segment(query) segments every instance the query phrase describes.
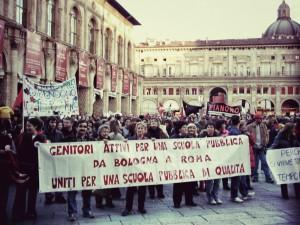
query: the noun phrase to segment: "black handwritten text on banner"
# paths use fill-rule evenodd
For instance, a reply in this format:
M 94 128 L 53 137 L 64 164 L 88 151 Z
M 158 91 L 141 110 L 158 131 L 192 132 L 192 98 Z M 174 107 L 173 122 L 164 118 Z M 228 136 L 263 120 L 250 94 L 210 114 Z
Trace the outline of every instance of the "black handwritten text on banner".
M 121 187 L 145 185 L 162 184 L 204 180 L 250 174 L 250 161 L 248 136 L 236 136 L 194 139 L 173 139 L 130 141 L 108 141 L 106 145 L 102 142 L 54 143 L 39 144 L 39 170 L 40 192 L 94 189 L 116 187 Z
M 267 155 L 267 162 L 272 173 L 277 184 L 281 184 L 298 183 L 300 182 L 300 147 L 295 148 L 275 149 L 272 149 L 268 150 Z

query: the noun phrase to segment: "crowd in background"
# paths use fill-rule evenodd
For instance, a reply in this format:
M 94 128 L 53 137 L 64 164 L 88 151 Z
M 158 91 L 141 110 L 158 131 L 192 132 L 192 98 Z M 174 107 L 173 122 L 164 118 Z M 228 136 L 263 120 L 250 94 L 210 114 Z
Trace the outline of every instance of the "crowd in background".
M 37 215 L 36 202 L 38 191 L 38 150 L 34 142 L 73 142 L 96 141 L 123 140 L 157 139 L 176 138 L 201 138 L 244 134 L 248 136 L 250 145 L 251 176 L 241 176 L 222 179 L 222 189 L 230 191 L 232 202 L 241 203 L 255 196 L 251 182 L 259 182 L 259 167 L 264 173 L 265 182 L 274 183 L 266 161 L 266 151 L 279 148 L 300 147 L 300 118 L 295 117 L 287 117 L 263 116 L 258 113 L 244 120 L 237 116 L 229 118 L 222 116 L 200 116 L 194 114 L 180 118 L 173 115 L 159 115 L 128 116 L 117 114 L 109 117 L 79 116 L 68 117 L 61 119 L 56 117 L 38 118 L 30 118 L 23 121 L 21 114 L 13 111 L 8 107 L 0 106 L 0 200 L 0 221 L 7 221 L 7 205 L 9 190 L 12 184 L 16 184 L 16 190 L 12 212 L 13 220 L 18 221 L 26 219 L 35 219 Z M 175 208 L 180 208 L 183 194 L 185 199 L 185 205 L 192 207 L 198 206 L 194 201 L 199 191 L 206 192 L 208 204 L 215 205 L 224 203 L 219 194 L 221 179 L 204 181 L 179 183 L 173 184 L 173 202 Z M 83 202 L 82 212 L 84 217 L 94 218 L 91 203 L 92 195 L 96 200 L 96 209 L 105 207 L 114 208 L 113 199 L 122 197 L 119 188 L 114 189 L 96 190 L 92 191 L 88 190 L 81 191 Z M 138 211 L 142 214 L 146 214 L 145 203 L 147 189 L 151 199 L 157 198 L 164 199 L 163 185 L 149 186 L 129 187 L 126 191 L 126 206 L 122 213 L 123 217 L 131 214 L 133 207 L 133 199 L 136 192 L 138 196 Z M 66 193 L 59 192 L 45 194 L 45 204 L 67 204 L 69 221 L 77 221 L 78 212 L 76 199 L 77 191 L 70 191 Z M 281 194 L 284 199 L 289 199 L 287 185 L 281 185 Z M 294 184 L 296 198 L 300 198 L 300 184 Z

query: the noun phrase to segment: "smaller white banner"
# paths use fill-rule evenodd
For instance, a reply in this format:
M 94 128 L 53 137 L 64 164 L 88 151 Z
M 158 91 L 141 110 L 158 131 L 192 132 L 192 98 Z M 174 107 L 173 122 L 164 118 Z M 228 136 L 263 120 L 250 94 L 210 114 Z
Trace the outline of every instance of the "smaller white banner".
M 277 184 L 283 184 L 296 183 L 300 182 L 300 147 L 295 148 L 275 149 L 271 149 L 267 151 L 267 162 L 272 173 Z
M 58 83 L 49 85 L 42 85 L 31 81 L 25 78 L 23 84 L 23 110 L 24 116 L 53 116 L 55 115 L 60 116 L 64 116 L 79 115 L 78 101 L 77 88 L 75 77 L 62 83 Z

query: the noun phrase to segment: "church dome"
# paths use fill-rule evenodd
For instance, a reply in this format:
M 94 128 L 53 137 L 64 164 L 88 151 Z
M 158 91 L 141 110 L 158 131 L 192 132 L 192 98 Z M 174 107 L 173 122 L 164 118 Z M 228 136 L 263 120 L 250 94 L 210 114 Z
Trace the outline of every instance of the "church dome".
M 288 5 L 287 5 L 284 0 L 280 6 L 279 6 L 278 10 L 278 14 L 277 21 L 276 21 L 269 26 L 263 35 L 264 38 L 280 39 L 283 38 L 293 38 L 296 36 L 300 37 L 300 24 L 292 20 L 290 16 L 290 9 Z

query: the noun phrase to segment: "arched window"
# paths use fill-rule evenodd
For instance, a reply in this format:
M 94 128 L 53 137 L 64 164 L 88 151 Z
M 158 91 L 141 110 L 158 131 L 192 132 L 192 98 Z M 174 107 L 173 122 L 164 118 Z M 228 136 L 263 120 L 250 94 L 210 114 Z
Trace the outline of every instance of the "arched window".
M 16 0 L 16 22 L 20 24 L 21 24 L 26 27 L 26 13 L 27 9 L 26 11 L 27 0 Z
M 71 45 L 75 45 L 77 44 L 78 36 L 77 38 L 78 32 L 77 26 L 78 24 L 78 10 L 75 8 L 74 7 L 71 11 L 70 17 L 71 15 L 70 26 L 70 43 Z
M 55 25 L 55 4 L 54 0 L 48 0 L 47 3 L 47 32 L 48 36 L 54 37 Z
M 111 54 L 112 38 L 112 33 L 110 29 L 108 27 L 105 32 L 105 52 L 104 56 L 105 60 L 110 61 L 111 61 Z
M 122 66 L 123 62 L 122 64 L 123 58 L 123 40 L 121 36 L 119 36 L 118 39 L 118 44 L 117 42 L 118 46 L 118 65 Z
M 96 52 L 96 23 L 94 19 L 91 19 L 88 25 L 89 33 L 88 33 L 89 49 L 90 53 L 95 54 Z
M 131 68 L 132 54 L 132 46 L 130 42 L 128 42 L 128 46 L 127 50 L 128 48 L 127 53 L 127 67 L 130 68 Z

